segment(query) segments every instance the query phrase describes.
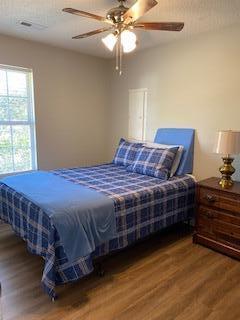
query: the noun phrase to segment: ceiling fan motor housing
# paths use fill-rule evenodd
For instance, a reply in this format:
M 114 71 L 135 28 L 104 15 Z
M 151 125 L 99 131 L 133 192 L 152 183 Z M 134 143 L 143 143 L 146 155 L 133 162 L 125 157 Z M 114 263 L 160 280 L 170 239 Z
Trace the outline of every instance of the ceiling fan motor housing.
M 122 23 L 124 21 L 123 16 L 123 15 L 130 9 L 126 7 L 121 3 L 119 7 L 113 8 L 109 10 L 106 17 L 114 23 Z

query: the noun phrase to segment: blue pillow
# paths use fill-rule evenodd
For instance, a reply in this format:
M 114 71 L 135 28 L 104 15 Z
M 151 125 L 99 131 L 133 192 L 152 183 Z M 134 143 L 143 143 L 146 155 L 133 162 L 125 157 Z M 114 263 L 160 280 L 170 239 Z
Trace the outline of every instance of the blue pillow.
M 131 165 L 127 167 L 127 171 L 129 171 L 142 174 L 159 178 L 163 180 L 167 180 L 169 178 L 171 170 L 176 154 L 178 150 L 178 147 L 174 147 L 165 149 L 158 149 L 154 148 L 142 147 L 137 152 L 135 160 Z
M 137 153 L 139 149 L 140 148 L 141 148 L 143 144 L 141 143 L 137 143 L 129 142 L 122 138 L 120 139 L 119 145 L 114 158 L 113 161 L 113 163 L 117 165 L 128 166 L 132 164 L 135 159 Z

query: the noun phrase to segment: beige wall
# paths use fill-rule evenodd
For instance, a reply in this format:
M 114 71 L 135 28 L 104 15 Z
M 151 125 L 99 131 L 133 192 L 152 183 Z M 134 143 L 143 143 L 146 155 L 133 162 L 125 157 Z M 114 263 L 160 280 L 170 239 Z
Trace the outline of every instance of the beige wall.
M 153 139 L 157 127 L 188 127 L 196 129 L 194 173 L 198 179 L 218 174 L 218 168 L 221 163 L 220 157 L 211 153 L 216 130 L 221 129 L 231 129 L 240 130 L 240 25 L 214 33 L 203 34 L 187 40 L 176 42 L 145 51 L 136 53 L 125 59 L 125 69 L 122 77 L 115 75 L 112 84 L 112 97 L 111 122 L 110 152 L 111 156 L 119 137 L 127 135 L 128 117 L 128 90 L 136 88 L 148 88 L 147 139 Z M 235 165 L 238 169 L 237 179 L 240 179 L 240 162 L 237 158 Z
M 4 36 L 0 36 L 0 64 L 5 64 L 30 68 L 33 69 L 35 92 L 35 102 L 37 145 L 39 169 L 47 169 L 68 166 L 74 166 L 98 163 L 106 161 L 107 153 L 107 146 L 106 141 L 108 133 L 106 129 L 108 124 L 107 117 L 109 112 L 108 107 L 109 77 L 108 66 L 109 62 L 103 59 L 91 57 L 77 53 L 29 41 Z
M 172 43 L 142 52 L 137 52 L 124 59 L 125 68 L 122 78 L 115 74 L 113 62 L 37 43 L 0 35 L 0 64 L 6 64 L 32 68 L 34 73 L 37 143 L 39 168 L 46 169 L 66 166 L 89 165 L 106 161 L 111 159 L 118 140 L 122 136 L 127 136 L 128 120 L 128 90 L 136 88 L 148 88 L 147 140 L 152 140 L 158 127 L 191 127 L 196 129 L 194 172 L 198 179 L 218 174 L 217 168 L 221 164 L 220 157 L 211 153 L 216 129 L 231 129 L 240 130 L 240 25 L 213 33 L 203 34 L 187 40 Z M 237 180 L 240 180 L 240 158 L 234 163 L 238 170 Z

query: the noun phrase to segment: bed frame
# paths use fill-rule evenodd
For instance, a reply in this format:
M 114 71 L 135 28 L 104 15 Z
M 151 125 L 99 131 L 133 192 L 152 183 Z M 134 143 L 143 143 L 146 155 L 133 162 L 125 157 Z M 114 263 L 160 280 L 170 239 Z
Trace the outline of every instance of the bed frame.
M 155 137 L 154 142 L 164 144 L 184 145 L 184 154 L 177 172 L 179 176 L 192 173 L 193 165 L 194 139 L 194 129 L 167 128 L 165 129 L 158 129 Z M 49 251 L 41 251 L 47 249 L 41 246 L 37 246 L 31 242 L 28 243 L 28 248 L 30 252 L 38 255 L 44 257 L 47 262 L 46 267 L 46 271 L 43 275 L 44 279 L 51 279 L 51 272 L 55 272 L 54 266 L 55 252 L 53 254 L 54 249 L 54 245 L 56 244 L 55 240 L 51 238 L 48 244 L 51 250 Z M 21 233 L 18 224 L 16 224 L 14 229 L 14 224 L 10 223 L 7 218 L 2 217 L 4 221 L 12 225 L 12 227 L 16 233 L 23 238 L 25 237 Z M 56 296 L 54 291 L 55 285 L 45 288 L 45 292 L 49 294 L 53 301 Z M 97 262 L 95 265 L 99 275 L 103 275 L 104 273 L 101 265 L 97 261 L 99 261 L 96 257 L 93 259 Z M 46 232 L 51 236 L 54 236 L 55 229 L 51 226 L 49 226 L 49 231 L 47 228 Z M 194 180 L 192 183 L 193 196 L 191 206 L 191 211 L 195 210 L 194 209 Z M 34 204 L 32 210 L 32 215 L 38 216 L 38 209 Z M 76 280 L 78 280 L 82 275 L 81 272 Z M 26 198 L 26 203 L 28 203 L 23 205 L 28 205 L 29 202 Z M 15 210 L 10 207 L 10 211 Z M 15 201 L 19 202 L 18 197 Z M 5 193 L 6 193 L 6 190 L 1 190 Z M 188 177 L 182 177 L 184 178 L 191 179 Z M 34 225 L 37 230 L 39 229 Z M 1 208 L 1 202 L 0 204 L 0 210 Z M 152 234 L 155 231 L 151 231 Z M 25 240 L 29 240 L 27 237 Z M 117 247 L 115 251 L 118 251 Z M 51 255 L 49 257 L 45 255 Z M 84 272 L 83 276 L 86 276 Z M 32 221 L 35 223 L 35 220 Z M 43 229 L 40 230 L 43 232 Z M 180 220 L 183 221 L 184 219 Z M 1 217 L 1 211 L 0 214 Z

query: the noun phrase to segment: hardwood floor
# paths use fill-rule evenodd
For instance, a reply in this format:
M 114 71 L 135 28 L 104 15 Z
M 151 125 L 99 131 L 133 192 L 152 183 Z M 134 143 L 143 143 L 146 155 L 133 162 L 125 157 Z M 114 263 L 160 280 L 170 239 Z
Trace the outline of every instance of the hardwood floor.
M 32 255 L 27 252 L 24 242 L 15 236 L 8 226 L 0 224 L 0 278 L 2 285 L 2 304 L 4 320 L 38 320 L 42 319 L 47 320 L 127 320 L 207 320 L 240 320 L 240 262 L 217 253 L 201 246 L 192 244 L 191 235 L 186 230 L 180 234 L 174 230 L 158 235 L 122 252 L 107 258 L 104 264 L 106 272 L 105 277 L 101 278 L 94 274 L 73 284 L 67 285 L 58 289 L 59 300 L 52 304 L 49 298 L 41 291 L 40 282 L 43 264 L 41 258 Z

